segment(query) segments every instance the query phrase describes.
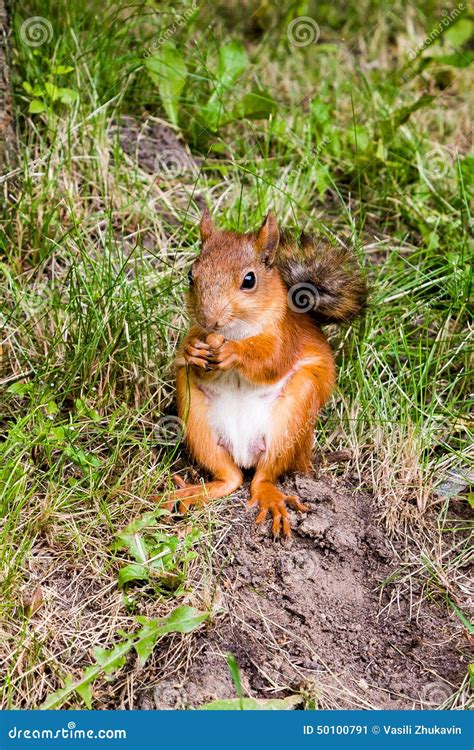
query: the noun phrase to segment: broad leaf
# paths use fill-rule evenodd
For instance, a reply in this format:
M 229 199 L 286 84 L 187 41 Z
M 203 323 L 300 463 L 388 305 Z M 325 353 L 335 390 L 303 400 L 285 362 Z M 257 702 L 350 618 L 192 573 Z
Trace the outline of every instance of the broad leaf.
M 133 563 L 125 566 L 120 569 L 118 576 L 118 584 L 121 589 L 128 583 L 139 580 L 148 580 L 149 574 L 145 566 L 137 563 Z
M 45 406 L 45 410 L 46 414 L 52 416 L 56 415 L 59 411 L 59 408 L 55 401 L 50 400 Z
M 160 621 L 161 634 L 173 632 L 189 633 L 198 627 L 208 619 L 210 615 L 208 612 L 202 613 L 192 607 L 183 605 L 175 609 L 167 617 Z
M 93 467 L 97 467 L 101 466 L 101 461 L 91 453 L 87 453 L 82 449 L 70 445 L 65 448 L 64 453 L 70 459 L 81 468 L 85 470 Z
M 51 71 L 55 74 L 59 75 L 68 73 L 73 71 L 75 69 L 71 66 L 58 65 L 56 66 L 52 66 Z
M 163 510 L 158 509 L 156 510 L 147 512 L 135 519 L 123 529 L 118 536 L 118 540 L 123 535 L 130 535 L 150 526 L 156 525 L 157 518 L 168 513 Z
M 33 384 L 30 382 L 23 382 L 17 381 L 19 382 L 14 383 L 7 388 L 6 392 L 20 396 L 24 396 L 28 394 L 32 390 Z
M 85 669 L 82 680 L 75 684 L 75 690 L 85 703 L 87 708 L 90 710 L 92 709 L 92 700 L 93 700 L 91 683 L 96 677 L 98 673 L 98 669 L 96 665 L 91 665 Z
M 269 93 L 264 90 L 255 90 L 244 95 L 241 101 L 235 107 L 233 113 L 233 119 L 240 119 L 245 118 L 252 119 L 266 119 L 276 111 L 276 103 Z
M 35 114 L 41 113 L 46 111 L 47 107 L 45 103 L 40 100 L 36 99 L 31 101 L 28 110 L 30 113 Z
M 158 619 L 152 619 L 144 617 L 137 617 L 137 621 L 144 626 L 135 634 L 133 645 L 138 655 L 142 665 L 146 662 L 154 647 L 158 638 L 171 632 L 189 633 L 198 627 L 210 617 L 208 612 L 202 613 L 192 607 L 184 605 L 172 611 L 167 617 Z
M 218 67 L 216 73 L 216 77 L 220 85 L 227 88 L 233 85 L 244 71 L 248 64 L 249 60 L 242 42 L 233 41 L 220 47 Z
M 41 706 L 42 709 L 45 710 L 54 708 L 62 704 L 69 695 L 74 692 L 74 683 L 73 678 L 69 675 L 67 675 L 64 681 L 64 687 L 50 694 L 45 701 Z
M 183 605 L 177 608 L 166 617 L 155 620 L 144 617 L 136 617 L 137 621 L 142 627 L 133 634 L 122 633 L 122 641 L 111 649 L 95 648 L 94 653 L 96 663 L 86 668 L 81 679 L 75 682 L 69 674 L 66 678 L 64 687 L 48 696 L 41 706 L 43 710 L 61 707 L 72 694 L 77 693 L 84 701 L 89 709 L 92 704 L 92 691 L 90 687 L 91 683 L 102 673 L 111 678 L 117 670 L 125 664 L 128 653 L 133 649 L 137 652 L 141 665 L 145 664 L 151 653 L 159 637 L 171 632 L 177 632 L 186 633 L 192 631 L 210 617 L 209 613 L 202 613 L 191 607 Z
M 178 125 L 179 99 L 186 82 L 187 72 L 186 64 L 183 56 L 172 42 L 166 42 L 157 53 L 151 56 L 145 60 L 145 65 L 153 80 L 156 82 L 163 105 L 171 123 L 175 125 Z
M 47 93 L 51 100 L 54 101 L 59 97 L 59 88 L 50 82 L 46 81 L 44 85 Z
M 239 42 L 234 41 L 220 47 L 218 67 L 216 73 L 216 85 L 213 93 L 206 104 L 202 109 L 200 115 L 204 122 L 205 127 L 213 131 L 217 130 L 222 121 L 229 121 L 229 99 L 232 94 L 232 88 L 247 66 L 249 61 L 243 45 Z
M 439 64 L 448 65 L 460 69 L 468 68 L 474 61 L 474 52 L 467 50 L 466 51 L 458 52 L 448 55 L 433 56 L 429 58 Z
M 94 648 L 93 652 L 96 660 L 106 675 L 111 675 L 126 663 L 126 657 L 132 646 L 132 642 L 128 641 L 124 643 L 120 643 L 111 649 L 105 649 L 98 647 Z
M 43 710 L 58 708 L 72 695 L 76 693 L 84 700 L 88 708 L 90 708 L 88 701 L 92 702 L 92 694 L 90 684 L 101 672 L 101 669 L 96 663 L 86 668 L 81 679 L 74 682 L 70 676 L 66 677 L 64 687 L 57 691 L 49 695 L 40 708 Z
M 160 630 L 156 620 L 150 620 L 146 622 L 138 633 L 138 638 L 134 645 L 135 650 L 139 658 L 139 662 L 141 666 L 144 666 L 152 652 L 160 635 Z
M 61 102 L 65 104 L 71 104 L 78 100 L 79 96 L 78 92 L 72 89 L 66 88 L 60 88 L 58 91 L 58 97 Z
M 141 534 L 137 533 L 128 533 L 125 531 L 117 535 L 117 541 L 114 545 L 115 550 L 123 547 L 127 549 L 129 553 L 138 563 L 143 564 L 147 562 L 148 558 L 148 553 L 147 546 Z
M 467 18 L 459 18 L 456 22 L 447 29 L 444 34 L 445 38 L 455 47 L 460 47 L 469 40 L 473 33 L 474 26 L 471 20 Z

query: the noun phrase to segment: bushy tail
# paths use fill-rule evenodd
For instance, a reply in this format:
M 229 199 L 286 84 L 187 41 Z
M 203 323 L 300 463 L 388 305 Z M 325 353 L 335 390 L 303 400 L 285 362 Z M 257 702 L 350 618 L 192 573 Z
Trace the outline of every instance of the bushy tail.
M 307 313 L 320 324 L 347 323 L 361 313 L 365 307 L 368 293 L 367 286 L 357 266 L 356 260 L 351 250 L 333 246 L 323 240 L 316 240 L 303 234 L 298 243 L 283 236 L 280 241 L 275 261 L 283 279 L 289 290 L 288 300 L 291 307 L 298 311 Z

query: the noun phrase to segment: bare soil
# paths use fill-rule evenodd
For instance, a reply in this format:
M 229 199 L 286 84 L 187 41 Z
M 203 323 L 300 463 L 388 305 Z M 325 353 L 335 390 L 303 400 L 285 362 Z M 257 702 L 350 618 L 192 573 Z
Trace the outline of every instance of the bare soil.
M 249 491 L 243 489 L 219 509 L 229 533 L 216 539 L 213 567 L 222 612 L 208 629 L 193 635 L 192 655 L 170 675 L 170 663 L 163 669 L 150 670 L 148 687 L 139 692 L 135 707 L 155 709 L 196 707 L 212 700 L 236 697 L 224 655 L 231 651 L 238 661 L 245 693 L 254 698 L 280 698 L 298 691 L 324 708 L 431 708 L 439 706 L 459 687 L 466 673 L 468 641 L 459 622 L 440 604 L 423 600 L 421 583 L 415 581 L 405 594 L 385 580 L 400 566 L 399 548 L 388 540 L 377 521 L 371 498 L 342 483 L 297 476 L 283 484 L 290 493 L 296 492 L 312 509 L 306 516 L 291 512 L 293 538 L 289 543 L 273 542 L 267 528 L 259 528 L 254 524 L 255 513 L 244 506 Z
M 195 175 L 198 170 L 198 164 L 186 145 L 178 137 L 171 127 L 160 121 L 150 117 L 140 122 L 131 116 L 122 116 L 121 120 L 116 124 L 121 147 L 137 164 L 142 169 L 152 174 L 183 178 L 186 175 Z

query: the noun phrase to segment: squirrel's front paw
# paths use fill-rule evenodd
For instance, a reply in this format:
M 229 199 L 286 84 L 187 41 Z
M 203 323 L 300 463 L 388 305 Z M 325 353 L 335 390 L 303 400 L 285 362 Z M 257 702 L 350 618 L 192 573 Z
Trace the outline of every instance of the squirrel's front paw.
M 217 335 L 212 334 L 205 340 L 211 344 L 210 353 L 207 358 L 208 365 L 211 369 L 218 370 L 228 370 L 238 364 L 239 360 L 238 342 L 232 341 L 223 341 L 220 345 L 216 346 Z
M 183 355 L 186 364 L 195 366 L 204 370 L 208 369 L 208 361 L 207 359 L 211 352 L 209 345 L 205 342 L 202 341 L 197 338 L 193 338 L 184 346 Z

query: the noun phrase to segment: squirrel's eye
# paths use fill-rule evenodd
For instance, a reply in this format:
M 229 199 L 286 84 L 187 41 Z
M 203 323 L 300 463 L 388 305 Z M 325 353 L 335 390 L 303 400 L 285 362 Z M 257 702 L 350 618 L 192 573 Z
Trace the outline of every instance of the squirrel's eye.
M 241 289 L 248 290 L 250 290 L 254 288 L 256 284 L 256 277 L 254 273 L 250 272 L 245 275 L 241 285 Z
M 192 269 L 191 268 L 188 272 L 188 280 L 190 285 L 192 286 L 194 283 L 194 281 L 192 273 Z

